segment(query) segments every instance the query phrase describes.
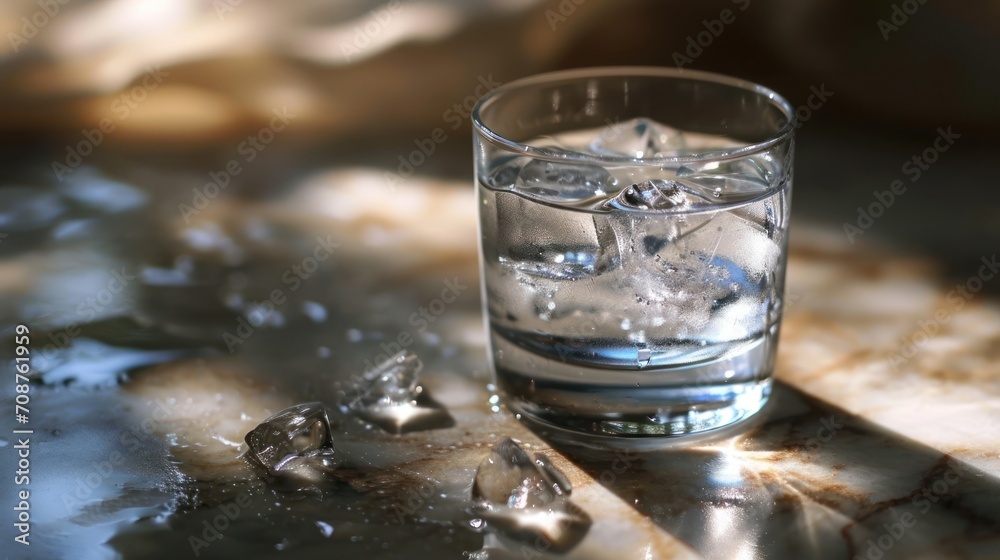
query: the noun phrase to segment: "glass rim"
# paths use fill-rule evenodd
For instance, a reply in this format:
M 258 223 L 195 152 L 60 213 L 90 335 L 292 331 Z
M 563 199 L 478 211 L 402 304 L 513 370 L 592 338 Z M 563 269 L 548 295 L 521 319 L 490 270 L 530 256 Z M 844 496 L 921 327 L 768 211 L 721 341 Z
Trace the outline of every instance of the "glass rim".
M 518 79 L 503 85 L 481 97 L 473 109 L 472 118 L 474 128 L 488 139 L 512 152 L 543 160 L 625 165 L 660 166 L 675 164 L 722 161 L 742 158 L 765 151 L 789 139 L 797 126 L 795 110 L 785 98 L 769 88 L 753 82 L 717 73 L 650 66 L 613 66 L 572 69 L 544 73 Z M 769 99 L 787 118 L 787 122 L 774 134 L 765 140 L 736 148 L 717 150 L 704 154 L 689 156 L 677 156 L 642 158 L 588 154 L 581 152 L 565 152 L 556 154 L 528 144 L 511 140 L 495 132 L 482 119 L 481 110 L 504 94 L 528 86 L 614 76 L 642 78 L 676 78 L 691 81 L 700 81 L 736 87 L 753 92 Z

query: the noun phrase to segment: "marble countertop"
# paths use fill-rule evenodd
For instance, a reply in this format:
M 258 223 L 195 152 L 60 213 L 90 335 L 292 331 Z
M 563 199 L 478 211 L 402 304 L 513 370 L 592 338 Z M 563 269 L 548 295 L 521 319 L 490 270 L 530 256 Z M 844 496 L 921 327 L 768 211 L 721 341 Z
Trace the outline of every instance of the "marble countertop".
M 141 189 L 96 173 L 76 184 L 76 194 L 98 186 L 131 203 L 118 211 L 89 207 L 56 188 L 32 195 L 64 210 L 8 243 L 0 267 L 6 316 L 46 335 L 36 347 L 34 533 L 36 557 L 143 558 L 167 551 L 174 557 L 274 557 L 323 553 L 350 557 L 413 557 L 418 549 L 443 558 L 486 550 L 489 558 L 867 558 L 1000 558 L 1000 391 L 997 359 L 1000 303 L 979 286 L 990 281 L 992 253 L 956 285 L 938 264 L 858 244 L 846 250 L 834 231 L 806 224 L 793 225 L 787 288 L 789 304 L 781 332 L 776 387 L 767 407 L 748 424 L 650 452 L 604 452 L 550 443 L 515 420 L 491 396 L 478 294 L 474 200 L 467 184 L 414 178 L 388 192 L 379 170 L 357 168 L 320 171 L 289 190 L 261 200 L 218 197 L 190 217 L 175 211 L 185 192 Z M 239 458 L 245 434 L 263 418 L 295 402 L 321 401 L 335 407 L 348 379 L 402 340 L 425 361 L 424 386 L 455 418 L 455 427 L 394 437 L 344 421 L 341 448 L 364 463 L 338 496 L 323 501 L 274 498 Z M 594 521 L 585 539 L 567 555 L 479 535 L 457 525 L 477 466 L 498 439 L 509 436 L 550 457 L 574 484 L 574 500 Z M 250 505 L 204 550 L 192 543 L 205 523 L 246 497 Z M 424 324 L 410 318 L 440 294 L 449 281 L 458 297 Z M 241 333 L 237 317 L 270 300 L 275 302 L 263 325 Z M 284 273 L 307 262 L 325 242 L 332 255 L 292 283 Z M 101 304 L 116 271 L 125 285 Z M 0 467 L 11 468 L 12 454 L 3 452 Z M 82 312 L 77 305 L 89 296 L 96 302 Z

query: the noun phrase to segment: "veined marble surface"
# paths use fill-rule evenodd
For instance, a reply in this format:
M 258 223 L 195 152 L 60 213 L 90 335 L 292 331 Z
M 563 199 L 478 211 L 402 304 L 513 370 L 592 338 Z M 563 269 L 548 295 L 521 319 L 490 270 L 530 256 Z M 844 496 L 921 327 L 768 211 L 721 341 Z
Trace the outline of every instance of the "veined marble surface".
M 487 385 L 485 337 L 478 302 L 474 200 L 468 185 L 410 179 L 389 197 L 368 196 L 386 187 L 378 170 L 353 169 L 319 173 L 277 199 L 259 201 L 218 198 L 189 219 L 179 218 L 177 193 L 153 193 L 154 203 L 107 218 L 72 209 L 74 219 L 98 218 L 82 236 L 45 223 L 21 247 L 5 244 L 2 308 L 54 341 L 75 318 L 81 331 L 47 353 L 35 392 L 38 471 L 35 520 L 40 558 L 140 558 L 167 551 L 174 557 L 309 557 L 318 553 L 350 558 L 452 557 L 492 548 L 489 558 L 560 556 L 481 536 L 458 525 L 477 465 L 500 438 L 507 435 L 548 456 L 574 483 L 573 498 L 595 521 L 584 541 L 563 558 L 868 558 L 1000 558 L 1000 463 L 996 454 L 1000 414 L 997 356 L 1000 308 L 988 291 L 982 262 L 969 263 L 966 299 L 934 264 L 861 247 L 845 249 L 830 232 L 794 227 L 776 388 L 765 410 L 746 424 L 654 452 L 613 453 L 550 445 L 495 404 Z M 288 404 L 319 400 L 336 407 L 346 381 L 396 344 L 408 346 L 425 360 L 425 387 L 455 417 L 455 427 L 392 437 L 346 417 L 336 423 L 342 452 L 354 457 L 356 474 L 325 501 L 272 494 L 241 461 L 243 435 L 263 418 Z M 85 317 L 53 294 L 101 292 L 111 270 L 133 277 L 110 303 Z M 195 549 L 189 540 L 235 503 L 242 509 L 208 548 Z M 238 318 L 266 302 L 274 302 L 262 326 L 241 332 Z M 457 293 L 453 303 L 430 318 L 418 313 L 448 288 Z M 330 257 L 311 266 L 321 245 L 330 248 Z M 293 282 L 286 274 L 297 266 L 309 271 Z

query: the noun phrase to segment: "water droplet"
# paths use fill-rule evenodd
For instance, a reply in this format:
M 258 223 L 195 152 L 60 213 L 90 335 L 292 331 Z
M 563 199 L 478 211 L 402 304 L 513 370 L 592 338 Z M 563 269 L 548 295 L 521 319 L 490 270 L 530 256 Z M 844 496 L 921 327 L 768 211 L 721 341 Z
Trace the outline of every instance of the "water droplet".
M 321 323 L 326 321 L 328 315 L 325 307 L 319 303 L 307 300 L 302 302 L 301 307 L 303 313 L 316 323 Z
M 324 537 L 330 537 L 334 533 L 335 529 L 332 525 L 322 521 L 316 521 L 315 523 Z

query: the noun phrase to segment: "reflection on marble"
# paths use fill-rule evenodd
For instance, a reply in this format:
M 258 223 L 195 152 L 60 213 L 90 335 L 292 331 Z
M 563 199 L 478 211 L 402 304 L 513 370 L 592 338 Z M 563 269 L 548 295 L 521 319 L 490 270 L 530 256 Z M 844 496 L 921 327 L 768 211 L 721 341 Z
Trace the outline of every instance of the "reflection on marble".
M 783 322 L 777 376 L 796 388 L 907 437 L 955 457 L 994 476 L 1000 476 L 1000 342 L 1000 302 L 994 296 L 1000 289 L 1000 275 L 992 281 L 995 254 L 984 255 L 982 259 L 964 264 L 961 277 L 947 278 L 933 263 L 897 258 L 859 249 L 848 253 L 834 248 L 829 236 L 816 232 L 802 232 L 808 243 L 793 249 L 788 272 L 788 291 L 795 299 Z
M 656 452 L 635 453 L 627 457 L 575 449 L 562 450 L 579 461 L 582 468 L 667 531 L 685 541 L 707 558 L 915 558 L 919 557 L 970 558 L 1000 547 L 1000 481 L 969 465 L 808 396 L 779 382 L 768 405 L 745 433 L 704 443 Z

